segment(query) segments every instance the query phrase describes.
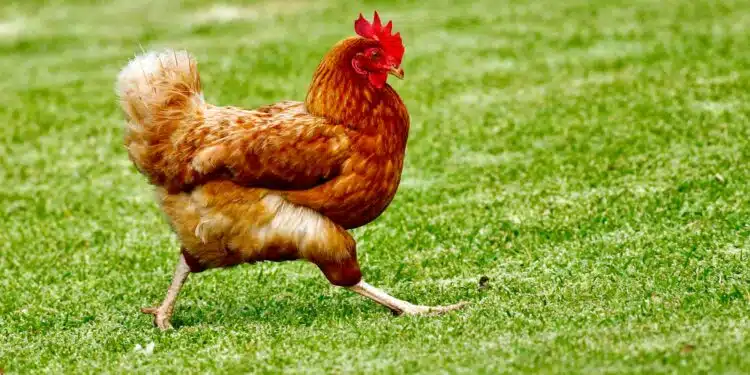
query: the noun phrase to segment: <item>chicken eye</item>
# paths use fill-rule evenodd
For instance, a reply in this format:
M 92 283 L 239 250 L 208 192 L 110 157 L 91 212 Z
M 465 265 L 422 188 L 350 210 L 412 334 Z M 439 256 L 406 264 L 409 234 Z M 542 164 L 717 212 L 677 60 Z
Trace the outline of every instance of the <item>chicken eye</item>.
M 375 60 L 380 58 L 380 54 L 379 51 L 373 51 L 371 55 L 371 59 Z

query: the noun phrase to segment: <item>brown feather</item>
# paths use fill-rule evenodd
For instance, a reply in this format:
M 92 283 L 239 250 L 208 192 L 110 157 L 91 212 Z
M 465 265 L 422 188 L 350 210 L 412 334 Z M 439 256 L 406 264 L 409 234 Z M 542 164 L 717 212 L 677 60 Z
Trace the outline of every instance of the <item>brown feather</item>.
M 121 73 L 118 85 L 122 106 L 128 118 L 128 130 L 125 141 L 130 157 L 139 170 L 156 186 L 161 205 L 189 257 L 202 268 L 221 267 L 263 260 L 307 259 L 316 263 L 333 284 L 352 285 L 360 279 L 354 241 L 345 229 L 361 226 L 377 218 L 394 198 L 400 179 L 409 127 L 409 117 L 402 101 L 391 87 L 375 88 L 351 68 L 351 60 L 357 52 L 375 45 L 376 41 L 355 37 L 341 41 L 326 55 L 316 71 L 304 103 L 286 101 L 252 110 L 214 106 L 203 102 L 196 63 L 188 54 L 170 53 L 168 60 L 154 54 L 137 58 Z M 142 74 L 137 71 L 138 63 L 146 66 Z

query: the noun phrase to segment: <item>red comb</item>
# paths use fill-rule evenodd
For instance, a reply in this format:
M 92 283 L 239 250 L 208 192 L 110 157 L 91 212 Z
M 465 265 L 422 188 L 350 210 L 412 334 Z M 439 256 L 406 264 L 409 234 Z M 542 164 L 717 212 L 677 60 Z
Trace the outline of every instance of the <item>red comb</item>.
M 355 32 L 362 37 L 379 41 L 385 53 L 394 60 L 397 65 L 400 65 L 404 52 L 404 48 L 400 33 L 392 34 L 392 21 L 389 21 L 385 27 L 383 27 L 377 11 L 374 12 L 374 21 L 372 24 L 365 19 L 361 13 L 359 17 L 355 22 Z

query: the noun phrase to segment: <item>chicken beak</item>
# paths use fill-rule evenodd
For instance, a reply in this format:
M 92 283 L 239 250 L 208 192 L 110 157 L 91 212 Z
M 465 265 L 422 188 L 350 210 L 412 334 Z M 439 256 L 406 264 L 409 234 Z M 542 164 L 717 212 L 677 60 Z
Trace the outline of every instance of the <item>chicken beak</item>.
M 399 79 L 403 79 L 404 77 L 404 72 L 402 68 L 400 67 L 393 66 L 389 71 L 388 73 L 394 76 Z

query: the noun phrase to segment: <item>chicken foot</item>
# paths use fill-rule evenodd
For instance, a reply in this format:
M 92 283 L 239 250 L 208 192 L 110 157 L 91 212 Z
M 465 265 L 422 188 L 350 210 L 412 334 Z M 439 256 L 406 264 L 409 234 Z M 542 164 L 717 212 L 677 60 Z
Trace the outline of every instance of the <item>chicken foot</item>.
M 171 284 L 167 291 L 166 297 L 160 305 L 156 307 L 141 308 L 141 312 L 154 315 L 154 325 L 163 331 L 172 329 L 171 318 L 177 296 L 182 286 L 190 273 L 190 268 L 187 263 L 185 257 L 181 254 L 174 272 L 173 279 Z
M 390 309 L 396 315 L 439 315 L 450 311 L 457 310 L 467 305 L 467 302 L 458 302 L 460 303 L 444 306 L 432 306 L 416 305 L 411 303 L 394 297 L 388 294 L 384 291 L 373 286 L 362 280 L 356 284 L 347 288 L 354 292 L 370 299 Z
M 388 308 L 396 315 L 437 315 L 460 309 L 467 305 L 467 302 L 460 302 L 456 304 L 441 306 L 434 306 L 416 305 L 392 296 L 384 291 L 369 284 L 362 279 L 356 284 L 347 288 Z M 159 306 L 143 308 L 140 310 L 144 313 L 154 315 L 153 324 L 163 331 L 172 329 L 171 318 L 176 300 L 179 292 L 191 271 L 184 256 L 181 254 L 174 272 L 172 283 L 168 289 L 164 300 Z

